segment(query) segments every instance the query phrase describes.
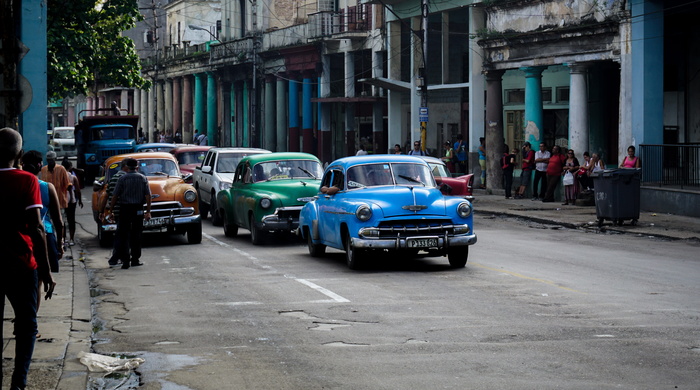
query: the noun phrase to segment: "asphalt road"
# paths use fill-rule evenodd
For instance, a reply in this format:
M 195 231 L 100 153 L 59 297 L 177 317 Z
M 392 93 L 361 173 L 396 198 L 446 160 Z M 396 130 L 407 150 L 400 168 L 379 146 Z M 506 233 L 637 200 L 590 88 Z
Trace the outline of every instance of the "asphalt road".
M 305 245 L 293 239 L 275 236 L 266 246 L 252 246 L 246 229 L 236 238 L 224 238 L 223 229 L 204 222 L 205 237 L 201 245 L 188 245 L 184 237 L 146 234 L 143 266 L 125 270 L 107 268 L 108 251 L 97 248 L 97 240 L 91 241 L 87 264 L 92 271 L 95 302 L 97 353 L 141 356 L 147 361 L 130 380 L 141 383 L 140 389 L 492 389 L 697 389 L 700 363 L 700 263 L 697 245 L 621 235 L 597 234 L 505 219 L 478 217 L 476 221 L 478 240 L 464 269 L 450 269 L 446 258 L 400 259 L 389 255 L 375 257 L 369 268 L 355 272 L 346 268 L 342 251 L 329 250 L 325 258 L 310 258 Z M 85 210 L 80 217 L 84 229 L 95 230 Z

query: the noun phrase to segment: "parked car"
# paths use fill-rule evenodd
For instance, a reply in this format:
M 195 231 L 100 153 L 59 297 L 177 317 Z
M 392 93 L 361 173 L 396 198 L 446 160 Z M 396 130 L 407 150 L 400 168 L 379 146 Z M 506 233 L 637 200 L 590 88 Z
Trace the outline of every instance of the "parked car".
M 291 232 L 298 228 L 299 214 L 304 204 L 317 195 L 323 170 L 320 160 L 311 154 L 301 153 L 272 153 L 270 154 L 259 154 L 243 158 L 239 163 L 230 189 L 220 191 L 217 195 L 218 214 L 222 217 L 225 235 L 231 237 L 236 236 L 240 227 L 250 230 L 252 243 L 256 245 L 262 243 L 269 232 Z
M 186 182 L 191 183 L 193 182 L 192 178 L 193 172 L 197 166 L 201 166 L 207 153 L 213 146 L 191 146 L 179 146 L 169 151 L 177 160 L 182 174 L 184 175 Z
M 121 169 L 121 161 L 127 157 L 135 158 L 140 166 L 138 171 L 147 177 L 152 195 L 151 216 L 150 221 L 144 221 L 144 231 L 165 231 L 172 233 L 187 234 L 188 243 L 197 244 L 201 242 L 202 236 L 202 229 L 198 203 L 197 194 L 193 186 L 185 183 L 178 168 L 177 160 L 169 153 L 150 152 L 152 153 L 133 153 L 114 156 L 107 159 L 104 166 L 104 176 L 94 182 L 92 199 L 93 215 L 97 225 L 99 242 L 101 246 L 109 246 L 117 227 L 116 222 L 107 218 L 105 207 L 107 203 L 107 189 L 110 178 Z
M 51 137 L 52 137 L 51 144 L 53 151 L 56 153 L 58 160 L 66 156 L 71 157 L 77 156 L 77 149 L 75 143 L 75 136 L 74 127 L 55 127 L 53 130 Z
M 453 177 L 445 163 L 440 159 L 434 157 L 422 156 L 421 158 L 425 160 L 429 165 L 438 186 L 443 194 L 448 195 L 464 197 L 472 202 L 473 198 L 473 193 L 472 193 L 474 178 L 473 174 L 469 174 L 456 177 Z
M 137 144 L 134 148 L 134 152 L 169 152 L 173 149 L 177 147 L 177 145 L 173 143 L 145 143 L 143 144 Z
M 212 211 L 212 223 L 215 225 L 221 225 L 221 217 L 215 211 L 219 209 L 216 204 L 216 196 L 219 191 L 230 188 L 232 183 L 235 170 L 239 162 L 242 158 L 250 155 L 266 153 L 272 153 L 268 150 L 253 148 L 230 148 L 213 148 L 208 151 L 203 161 L 201 166 L 196 167 L 193 174 L 193 184 L 198 192 L 200 210 L 202 218 L 205 219 L 210 210 Z
M 355 269 L 360 266 L 370 251 L 400 251 L 406 256 L 414 255 L 421 251 L 426 252 L 428 256 L 447 256 L 451 267 L 464 267 L 468 258 L 469 246 L 476 243 L 477 237 L 473 229 L 472 203 L 460 197 L 444 196 L 438 188 L 427 162 L 419 157 L 400 155 L 348 156 L 335 161 L 326 168 L 316 199 L 307 203 L 301 211 L 298 232 L 307 242 L 309 253 L 313 256 L 322 256 L 327 246 L 345 250 L 348 268 Z

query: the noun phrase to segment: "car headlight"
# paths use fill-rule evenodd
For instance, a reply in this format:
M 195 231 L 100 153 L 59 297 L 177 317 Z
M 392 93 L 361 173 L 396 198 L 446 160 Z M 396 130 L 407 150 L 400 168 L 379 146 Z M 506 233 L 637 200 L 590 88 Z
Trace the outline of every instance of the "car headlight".
M 268 198 L 262 198 L 260 202 L 260 206 L 264 209 L 266 209 L 270 207 L 272 203 L 270 199 Z
M 185 201 L 189 202 L 190 203 L 194 202 L 197 198 L 197 195 L 195 191 L 190 189 L 189 188 L 186 192 L 185 190 L 184 197 Z
M 231 188 L 232 184 L 228 182 L 223 182 L 223 181 L 219 183 L 219 190 L 225 190 Z
M 90 155 L 92 156 L 88 157 L 87 161 L 90 162 L 95 162 L 97 159 L 96 155 Z
M 356 212 L 356 216 L 359 220 L 364 222 L 369 220 L 372 216 L 372 212 L 371 208 L 367 205 L 362 205 L 357 208 Z
M 457 210 L 458 213 L 460 217 L 465 218 L 469 217 L 471 215 L 472 211 L 472 207 L 470 203 L 466 202 L 463 202 L 458 205 Z

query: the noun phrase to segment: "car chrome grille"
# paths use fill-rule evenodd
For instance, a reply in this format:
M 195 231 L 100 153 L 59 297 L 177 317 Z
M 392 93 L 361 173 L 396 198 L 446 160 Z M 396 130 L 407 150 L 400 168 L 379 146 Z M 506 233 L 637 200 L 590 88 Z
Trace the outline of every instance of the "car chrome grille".
M 281 219 L 287 219 L 291 218 L 294 219 L 298 219 L 300 215 L 301 210 L 299 209 L 278 208 L 276 211 L 276 215 Z
M 448 220 L 429 220 L 419 219 L 417 220 L 408 220 L 382 221 L 377 228 L 379 231 L 379 238 L 387 238 L 406 237 L 432 235 L 443 234 L 453 234 L 454 228 L 452 221 Z
M 152 218 L 162 217 L 181 216 L 186 216 L 194 214 L 194 208 L 190 207 L 182 207 L 181 203 L 176 201 L 169 201 L 165 202 L 153 202 L 151 206 L 151 214 Z

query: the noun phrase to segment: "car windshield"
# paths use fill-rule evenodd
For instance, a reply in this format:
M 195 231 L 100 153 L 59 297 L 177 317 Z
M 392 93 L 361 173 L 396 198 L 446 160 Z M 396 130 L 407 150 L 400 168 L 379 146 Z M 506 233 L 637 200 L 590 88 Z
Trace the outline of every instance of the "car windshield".
M 190 151 L 188 152 L 182 152 L 178 153 L 177 158 L 179 165 L 194 164 L 201 164 L 205 157 L 208 151 Z
M 174 176 L 179 177 L 180 175 L 178 168 L 174 161 L 167 159 L 138 159 L 138 171 L 146 176 Z
M 431 173 L 428 167 L 422 164 L 406 163 L 380 163 L 376 164 L 368 164 L 355 166 L 348 169 L 347 176 L 347 188 L 352 189 L 379 186 L 394 185 L 422 186 L 435 187 L 435 183 Z
M 434 163 L 429 163 L 430 166 L 433 174 L 435 178 L 441 178 L 445 177 L 450 178 L 451 176 L 450 172 L 444 164 Z
M 131 128 L 125 127 L 107 127 L 105 128 L 93 128 L 93 136 L 94 140 L 117 139 L 128 139 L 133 138 L 132 134 L 133 132 Z
M 72 130 L 54 130 L 53 137 L 55 139 L 74 139 L 74 131 Z
M 237 153 L 220 153 L 218 157 L 217 166 L 215 170 L 220 173 L 234 173 L 239 161 L 247 154 Z
M 323 173 L 322 165 L 318 162 L 313 160 L 280 160 L 278 161 L 269 161 L 256 164 L 253 169 L 253 178 L 255 182 L 291 179 L 317 179 L 321 177 Z

